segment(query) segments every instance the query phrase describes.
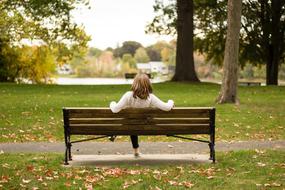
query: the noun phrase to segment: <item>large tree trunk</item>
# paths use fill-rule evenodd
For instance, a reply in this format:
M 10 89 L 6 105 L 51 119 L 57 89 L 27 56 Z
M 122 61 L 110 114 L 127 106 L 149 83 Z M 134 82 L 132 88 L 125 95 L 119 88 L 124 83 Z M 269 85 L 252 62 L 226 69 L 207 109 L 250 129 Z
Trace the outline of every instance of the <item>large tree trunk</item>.
M 176 61 L 176 65 L 175 74 L 172 80 L 175 81 L 188 81 L 199 82 L 199 80 L 196 74 L 195 70 L 193 54 L 193 0 L 177 0 L 177 40 Z
M 241 23 L 241 14 L 242 0 L 228 0 L 227 21 L 228 24 L 227 29 L 227 35 L 225 47 L 225 52 L 223 64 L 223 79 L 220 93 L 217 99 L 217 103 L 237 103 L 238 99 L 237 98 L 237 90 L 238 70 L 238 66 L 239 44 L 239 34 Z
M 278 58 L 279 56 L 276 51 L 277 48 L 272 45 L 270 45 L 270 49 L 268 49 L 267 61 L 266 68 L 266 85 L 278 85 L 278 76 L 279 58 Z
M 282 11 L 282 6 L 284 6 L 284 0 L 272 0 L 271 5 L 271 9 L 272 19 L 270 24 L 271 30 L 271 34 L 265 34 L 268 36 L 267 41 L 267 50 L 266 57 L 267 55 L 266 76 L 266 84 L 269 85 L 278 85 L 278 76 L 279 64 L 280 64 L 284 46 L 283 42 L 284 40 L 284 25 L 283 27 L 281 23 Z

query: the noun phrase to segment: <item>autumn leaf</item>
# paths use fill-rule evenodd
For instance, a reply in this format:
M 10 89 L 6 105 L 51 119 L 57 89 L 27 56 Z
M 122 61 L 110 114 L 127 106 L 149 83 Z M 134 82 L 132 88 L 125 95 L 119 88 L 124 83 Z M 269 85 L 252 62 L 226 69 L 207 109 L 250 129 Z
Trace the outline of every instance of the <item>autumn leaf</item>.
M 28 180 L 22 179 L 22 182 L 25 184 L 27 184 L 31 182 L 31 180 Z
M 69 182 L 65 182 L 64 186 L 65 185 L 67 187 L 71 187 L 71 183 Z
M 259 162 L 256 164 L 260 167 L 265 167 L 267 165 L 265 163 Z
M 140 182 L 143 180 L 141 179 L 137 180 L 125 181 L 125 183 L 123 185 L 123 189 L 125 189 Z
M 7 183 L 9 181 L 9 177 L 7 176 L 2 175 L 1 178 L 0 184 L 1 183 Z

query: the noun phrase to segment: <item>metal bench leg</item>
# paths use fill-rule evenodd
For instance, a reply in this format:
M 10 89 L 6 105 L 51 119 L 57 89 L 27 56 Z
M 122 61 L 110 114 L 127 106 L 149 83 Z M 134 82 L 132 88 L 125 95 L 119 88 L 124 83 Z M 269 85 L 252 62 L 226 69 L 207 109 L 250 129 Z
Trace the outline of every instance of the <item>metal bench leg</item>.
M 213 161 L 214 164 L 215 162 L 215 151 L 214 144 L 213 143 L 209 143 L 210 153 L 210 158 L 209 159 Z
M 214 134 L 211 134 L 210 137 L 210 141 L 209 145 L 210 151 L 210 160 L 212 160 L 214 164 L 215 162 L 215 147 Z
M 68 148 L 68 157 L 70 161 L 72 160 L 71 151 L 71 145 L 72 147 L 71 143 L 69 143 Z
M 69 156 L 69 152 L 70 150 L 69 143 L 70 145 L 69 140 L 68 134 L 65 130 L 65 135 L 64 133 L 65 139 L 65 143 L 66 147 L 65 152 L 65 158 L 64 165 L 68 165 L 69 163 L 68 164 Z
M 66 146 L 65 154 L 65 158 L 64 165 L 69 165 L 68 160 L 68 147 Z
M 68 156 L 69 160 L 72 160 L 71 151 L 71 147 L 72 145 L 70 139 L 70 134 L 68 137 L 68 152 L 69 156 L 68 154 L 69 158 Z

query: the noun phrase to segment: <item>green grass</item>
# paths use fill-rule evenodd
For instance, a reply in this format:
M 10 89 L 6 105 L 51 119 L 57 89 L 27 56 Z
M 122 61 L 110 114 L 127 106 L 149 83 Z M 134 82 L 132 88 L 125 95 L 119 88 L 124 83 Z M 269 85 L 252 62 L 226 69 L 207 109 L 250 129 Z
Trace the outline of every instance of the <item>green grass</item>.
M 106 167 L 96 167 L 89 166 L 65 167 L 61 165 L 63 156 L 58 154 L 7 154 L 5 153 L 1 155 L 0 176 L 0 189 L 78 189 L 92 186 L 95 189 L 125 189 L 143 189 L 184 189 L 191 186 L 194 189 L 234 189 L 280 189 L 284 188 L 285 182 L 285 175 L 284 151 L 270 150 L 265 151 L 258 150 L 254 151 L 245 151 L 222 153 L 217 154 L 218 163 L 214 164 L 196 164 L 144 166 L 130 166 L 130 165 Z
M 83 107 L 87 106 L 102 107 L 108 107 L 110 101 L 119 99 L 123 93 L 130 89 L 130 85 L 74 86 L 44 85 L 21 85 L 2 83 L 0 86 L 0 142 L 54 141 L 63 141 L 62 112 L 62 107 L 77 106 Z M 154 93 L 163 100 L 173 99 L 176 106 L 214 106 L 217 108 L 216 125 L 216 136 L 218 141 L 245 140 L 270 140 L 285 139 L 285 87 L 264 86 L 254 87 L 239 87 L 238 94 L 240 101 L 240 105 L 218 105 L 214 103 L 220 89 L 220 85 L 205 83 L 198 84 L 166 82 L 168 83 L 154 84 Z M 166 141 L 177 140 L 171 138 L 146 136 L 140 138 L 144 141 Z M 122 140 L 130 139 L 123 137 Z

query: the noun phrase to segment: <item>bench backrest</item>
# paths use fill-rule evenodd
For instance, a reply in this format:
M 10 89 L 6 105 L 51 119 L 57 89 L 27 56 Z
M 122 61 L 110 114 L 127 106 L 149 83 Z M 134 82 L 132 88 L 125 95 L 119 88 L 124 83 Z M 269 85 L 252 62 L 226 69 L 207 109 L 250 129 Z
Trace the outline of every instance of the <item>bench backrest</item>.
M 209 107 L 195 108 L 186 107 L 182 108 L 175 108 L 168 112 L 150 108 L 138 109 L 127 109 L 123 110 L 118 113 L 112 113 L 109 108 L 63 108 L 65 130 L 70 134 L 85 135 L 163 135 L 186 134 L 210 134 L 213 129 L 214 131 L 215 119 L 215 108 Z

